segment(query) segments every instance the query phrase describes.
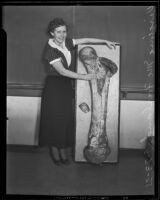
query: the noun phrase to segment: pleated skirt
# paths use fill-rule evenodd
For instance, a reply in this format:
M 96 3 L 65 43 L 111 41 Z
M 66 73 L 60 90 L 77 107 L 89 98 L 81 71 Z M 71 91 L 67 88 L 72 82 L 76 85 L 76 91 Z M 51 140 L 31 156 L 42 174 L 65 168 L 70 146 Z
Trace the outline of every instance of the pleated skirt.
M 74 124 L 74 91 L 72 87 L 71 80 L 71 79 L 66 77 L 60 76 L 48 76 L 46 79 L 44 89 L 42 94 L 41 103 L 40 121 L 39 134 L 39 145 L 42 146 L 54 146 L 58 148 L 62 148 L 73 147 L 74 145 L 74 132 L 75 128 Z

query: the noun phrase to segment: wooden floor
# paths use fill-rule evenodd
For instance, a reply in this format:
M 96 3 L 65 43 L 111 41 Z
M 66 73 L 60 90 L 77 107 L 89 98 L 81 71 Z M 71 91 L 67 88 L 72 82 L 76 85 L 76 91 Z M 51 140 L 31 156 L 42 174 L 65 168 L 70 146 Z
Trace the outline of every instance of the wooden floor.
M 52 161 L 48 153 L 48 149 L 42 148 L 16 148 L 11 148 L 7 150 L 7 164 L 6 168 L 7 176 L 7 187 L 6 185 L 7 194 L 51 195 L 63 195 L 67 196 L 76 195 L 100 195 L 104 196 L 115 195 L 154 195 L 154 179 L 151 185 L 146 185 L 146 178 L 145 161 L 143 156 L 143 152 L 139 150 L 121 150 L 119 154 L 119 162 L 116 164 L 106 164 L 99 166 L 89 164 L 79 163 L 75 163 L 68 165 L 56 166 Z M 153 179 L 155 174 L 152 174 Z

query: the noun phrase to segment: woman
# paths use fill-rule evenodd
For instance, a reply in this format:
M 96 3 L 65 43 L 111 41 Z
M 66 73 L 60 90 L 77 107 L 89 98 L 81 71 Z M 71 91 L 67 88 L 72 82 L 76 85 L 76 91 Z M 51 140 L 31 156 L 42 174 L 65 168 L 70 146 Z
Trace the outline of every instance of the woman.
M 56 18 L 48 24 L 48 32 L 52 38 L 49 39 L 45 50 L 44 57 L 47 62 L 49 66 L 49 73 L 46 79 L 45 84 L 44 90 L 42 95 L 41 108 L 40 131 L 39 138 L 39 142 L 40 146 L 48 146 L 50 154 L 54 162 L 58 165 L 62 163 L 67 164 L 69 163 L 67 152 L 67 148 L 74 148 L 74 118 L 73 105 L 74 93 L 73 84 L 72 84 L 75 79 L 88 81 L 93 79 L 97 79 L 101 78 L 101 74 L 79 74 L 74 72 L 73 61 L 73 53 L 75 45 L 90 42 L 105 42 L 110 49 L 114 44 L 104 40 L 90 38 L 76 39 L 71 39 L 67 38 L 67 24 L 60 18 Z

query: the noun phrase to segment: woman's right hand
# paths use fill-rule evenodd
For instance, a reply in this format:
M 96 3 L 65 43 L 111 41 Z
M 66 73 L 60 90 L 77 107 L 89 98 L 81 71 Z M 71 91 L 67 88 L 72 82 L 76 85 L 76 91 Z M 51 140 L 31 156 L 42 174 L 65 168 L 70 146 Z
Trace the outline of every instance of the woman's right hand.
M 86 74 L 85 76 L 85 80 L 92 80 L 97 79 L 97 75 L 94 73 L 89 73 L 91 74 Z
M 102 72 L 97 72 L 99 73 L 94 73 L 86 74 L 85 77 L 86 75 L 85 80 L 89 80 L 100 79 L 104 78 L 104 73 Z

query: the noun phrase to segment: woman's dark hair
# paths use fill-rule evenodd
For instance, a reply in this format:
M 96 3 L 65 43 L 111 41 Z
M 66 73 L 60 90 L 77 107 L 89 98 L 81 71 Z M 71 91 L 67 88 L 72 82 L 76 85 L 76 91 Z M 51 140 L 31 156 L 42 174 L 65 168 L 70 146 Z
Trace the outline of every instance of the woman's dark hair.
M 48 26 L 48 30 L 47 31 L 50 36 L 50 32 L 54 32 L 55 28 L 62 26 L 66 26 L 66 30 L 67 28 L 67 24 L 65 22 L 62 18 L 56 18 L 51 21 L 50 22 Z

